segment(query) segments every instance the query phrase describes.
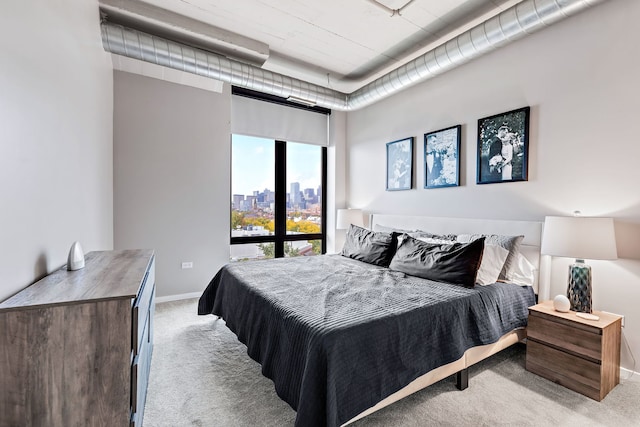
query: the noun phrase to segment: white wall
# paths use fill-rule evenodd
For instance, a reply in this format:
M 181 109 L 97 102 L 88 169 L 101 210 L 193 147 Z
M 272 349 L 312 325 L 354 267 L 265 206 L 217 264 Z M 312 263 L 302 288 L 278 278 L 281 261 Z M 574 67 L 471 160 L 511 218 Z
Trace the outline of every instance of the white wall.
M 76 240 L 80 241 L 85 251 L 111 249 L 113 244 L 112 139 L 112 75 L 110 58 L 102 49 L 97 1 L 75 0 L 46 1 L 42 0 L 11 0 L 2 2 L 0 19 L 0 301 L 65 263 L 71 244 Z
M 221 266 L 228 262 L 229 254 L 231 99 L 229 86 L 225 84 L 223 93 L 216 93 L 119 71 L 114 76 L 114 189 L 115 248 L 151 247 L 156 250 L 158 296 L 170 298 L 187 294 L 199 294 Z M 331 141 L 328 151 L 328 182 L 327 247 L 333 253 L 335 244 L 335 208 L 345 202 L 344 162 L 346 113 L 334 111 L 330 118 L 329 132 Z M 194 261 L 194 269 L 181 269 L 181 261 Z
M 326 199 L 327 205 L 327 237 L 327 253 L 335 253 L 340 251 L 344 242 L 344 231 L 335 229 L 336 221 L 336 213 L 337 209 L 346 207 L 346 184 L 345 179 L 346 155 L 346 123 L 347 113 L 334 110 L 330 116 L 329 139 L 330 143 L 327 152 L 327 195 Z
M 230 172 L 230 88 L 225 84 L 222 94 L 118 71 L 114 71 L 114 229 L 115 248 L 153 248 L 156 252 L 156 273 L 157 295 L 160 297 L 201 292 L 219 268 L 229 260 Z M 193 262 L 193 269 L 181 269 L 182 261 Z
M 612 262 L 593 261 L 595 308 L 626 315 L 625 333 L 636 357 L 640 358 L 640 256 L 640 139 L 636 123 L 640 107 L 640 57 L 637 53 L 637 43 L 640 38 L 640 2 L 633 0 L 611 0 L 365 109 L 349 113 L 347 124 L 347 176 L 349 205 L 373 212 L 398 213 L 440 216 L 543 220 L 545 215 L 567 215 L 577 209 L 587 216 L 615 216 L 620 260 Z M 477 119 L 527 105 L 531 107 L 529 167 L 529 182 L 475 185 Z M 423 134 L 428 132 L 462 123 L 461 187 L 424 190 Z M 414 190 L 399 192 L 385 192 L 385 143 L 409 136 L 417 137 Z M 551 296 L 565 292 L 568 259 L 553 259 Z M 632 362 L 623 344 L 622 364 L 630 369 Z

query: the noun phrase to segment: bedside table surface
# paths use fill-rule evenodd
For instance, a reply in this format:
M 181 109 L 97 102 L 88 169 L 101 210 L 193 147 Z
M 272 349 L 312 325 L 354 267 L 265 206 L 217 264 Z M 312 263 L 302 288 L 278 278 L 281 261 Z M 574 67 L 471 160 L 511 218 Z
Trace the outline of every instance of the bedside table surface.
M 593 313 L 601 318 L 597 321 L 584 319 L 577 316 L 575 311 L 570 311 L 565 313 L 556 311 L 553 307 L 553 301 L 549 300 L 530 307 L 529 310 L 555 316 L 571 321 L 599 328 L 604 328 L 623 317 L 612 313 L 608 313 L 594 310 Z

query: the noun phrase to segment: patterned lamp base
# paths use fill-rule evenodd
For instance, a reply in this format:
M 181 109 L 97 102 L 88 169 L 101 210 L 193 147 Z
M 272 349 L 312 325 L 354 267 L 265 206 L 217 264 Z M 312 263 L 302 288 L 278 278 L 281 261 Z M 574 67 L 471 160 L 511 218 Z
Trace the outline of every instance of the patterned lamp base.
M 592 298 L 591 275 L 591 267 L 585 264 L 583 259 L 577 259 L 575 263 L 569 266 L 569 278 L 568 283 L 567 296 L 570 302 L 570 309 L 574 311 L 588 313 L 592 313 Z

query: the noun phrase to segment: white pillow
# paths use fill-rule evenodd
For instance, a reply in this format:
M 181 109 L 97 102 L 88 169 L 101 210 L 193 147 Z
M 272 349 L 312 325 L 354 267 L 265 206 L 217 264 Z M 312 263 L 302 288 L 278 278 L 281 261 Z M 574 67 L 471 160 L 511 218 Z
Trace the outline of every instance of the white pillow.
M 457 242 L 455 240 L 439 239 L 430 236 L 434 236 L 433 234 L 419 231 L 415 232 L 405 232 L 398 235 L 397 240 L 398 247 L 401 245 L 405 237 L 405 236 L 409 236 L 417 240 L 427 243 L 432 244 L 436 244 L 440 245 L 445 244 L 451 245 Z
M 497 282 L 506 260 L 509 254 L 509 251 L 501 246 L 485 244 L 480 267 L 479 267 L 476 278 L 476 284 L 483 286 L 492 284 Z
M 393 232 L 400 233 L 410 233 L 416 231 L 414 230 L 408 230 L 385 226 L 384 225 L 380 225 L 376 223 L 375 225 L 374 223 L 373 231 L 380 232 L 385 232 L 389 233 Z
M 516 260 L 513 264 L 506 282 L 513 283 L 522 286 L 533 286 L 535 281 L 536 270 L 534 266 L 528 261 L 526 257 L 519 252 Z
M 441 239 L 430 237 L 426 237 L 422 235 L 419 233 L 406 233 L 417 240 L 427 243 L 432 244 L 446 244 L 450 245 L 458 242 L 454 241 L 456 240 L 451 240 Z

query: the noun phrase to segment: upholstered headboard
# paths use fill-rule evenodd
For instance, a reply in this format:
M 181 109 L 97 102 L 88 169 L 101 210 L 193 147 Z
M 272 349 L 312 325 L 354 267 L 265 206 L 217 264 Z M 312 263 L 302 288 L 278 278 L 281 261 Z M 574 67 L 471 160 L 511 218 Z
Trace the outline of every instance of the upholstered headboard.
M 422 230 L 436 234 L 494 234 L 514 236 L 519 235 L 524 235 L 520 251 L 537 269 L 536 281 L 534 287 L 536 294 L 548 292 L 548 262 L 540 256 L 540 252 L 543 223 L 535 221 L 501 220 L 478 219 L 472 218 L 456 218 L 377 214 L 371 214 L 369 221 L 370 228 L 374 229 L 376 225 L 381 226 L 409 230 Z

